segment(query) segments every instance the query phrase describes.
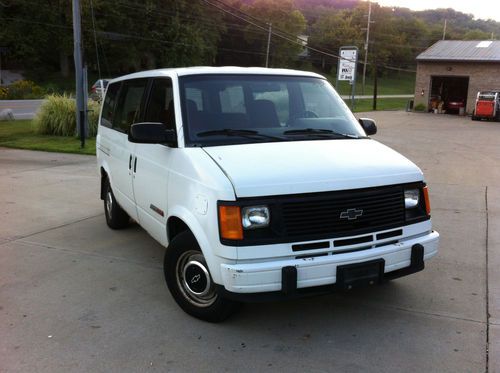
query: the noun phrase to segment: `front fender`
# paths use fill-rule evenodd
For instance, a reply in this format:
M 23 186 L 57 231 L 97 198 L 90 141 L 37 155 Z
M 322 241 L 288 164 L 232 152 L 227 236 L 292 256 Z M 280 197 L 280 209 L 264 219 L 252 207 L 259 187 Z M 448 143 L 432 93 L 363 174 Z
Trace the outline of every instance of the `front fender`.
M 213 279 L 216 283 L 221 284 L 222 280 L 220 270 L 222 263 L 236 263 L 236 249 L 227 247 L 227 250 L 224 250 L 224 257 L 220 256 L 220 244 L 218 240 L 216 242 L 212 242 L 206 234 L 207 230 L 203 228 L 202 224 L 193 213 L 184 207 L 179 205 L 169 207 L 169 217 L 176 217 L 182 220 L 188 227 L 193 234 L 197 241 L 204 256 Z M 216 221 L 209 225 L 213 227 L 217 227 L 217 223 Z

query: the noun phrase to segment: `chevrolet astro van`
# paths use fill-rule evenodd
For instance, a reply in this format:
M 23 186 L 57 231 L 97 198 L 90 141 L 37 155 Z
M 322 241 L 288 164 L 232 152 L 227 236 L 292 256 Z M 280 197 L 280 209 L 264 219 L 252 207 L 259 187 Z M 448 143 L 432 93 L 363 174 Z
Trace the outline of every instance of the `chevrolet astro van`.
M 422 270 L 426 260 L 437 254 L 439 234 L 432 229 L 428 191 L 421 170 L 405 157 L 369 137 L 377 132 L 374 121 L 355 117 L 325 78 L 310 72 L 278 69 L 226 67 L 194 67 L 148 71 L 120 77 L 109 82 L 100 115 L 97 142 L 97 158 L 106 222 L 111 229 L 125 228 L 133 219 L 165 247 L 164 274 L 169 290 L 180 307 L 194 317 L 213 322 L 222 321 L 235 311 L 242 302 L 289 298 L 379 283 Z

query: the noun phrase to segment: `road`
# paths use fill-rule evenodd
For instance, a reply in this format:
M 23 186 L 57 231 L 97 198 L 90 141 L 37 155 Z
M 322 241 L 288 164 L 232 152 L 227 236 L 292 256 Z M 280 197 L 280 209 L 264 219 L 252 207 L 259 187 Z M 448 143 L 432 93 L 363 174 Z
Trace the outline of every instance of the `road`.
M 409 99 L 414 97 L 414 95 L 412 94 L 396 94 L 394 95 L 377 95 L 378 100 L 379 99 L 398 98 L 407 98 Z M 355 99 L 372 99 L 374 95 L 355 95 Z M 352 97 L 349 95 L 341 95 L 341 98 L 345 100 L 345 99 L 349 99 Z
M 33 119 L 36 113 L 44 101 L 42 98 L 37 100 L 0 100 L 0 112 L 4 109 L 12 109 L 15 119 Z
M 0 149 L 0 372 L 111 372 L 134 371 L 171 372 L 276 371 L 299 372 L 500 372 L 500 202 L 500 127 L 499 123 L 473 122 L 467 118 L 398 112 L 363 113 L 378 120 L 379 132 L 375 138 L 405 154 L 424 170 L 431 193 L 433 224 L 441 235 L 440 254 L 427 263 L 425 271 L 377 287 L 294 301 L 246 305 L 241 312 L 222 324 L 209 324 L 190 317 L 179 309 L 168 292 L 162 274 L 163 249 L 136 225 L 121 231 L 110 231 L 106 226 L 101 203 L 98 199 L 99 185 L 94 157 Z

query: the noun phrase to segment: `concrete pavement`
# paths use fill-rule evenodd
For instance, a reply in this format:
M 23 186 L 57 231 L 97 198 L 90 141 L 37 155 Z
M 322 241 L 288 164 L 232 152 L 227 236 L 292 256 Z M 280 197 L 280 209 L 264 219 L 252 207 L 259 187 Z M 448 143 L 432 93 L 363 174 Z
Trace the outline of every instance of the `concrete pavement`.
M 378 120 L 379 132 L 375 138 L 405 154 L 424 170 L 430 187 L 434 227 L 441 233 L 440 255 L 428 263 L 424 271 L 378 287 L 295 301 L 249 305 L 225 323 L 213 325 L 191 318 L 178 308 L 165 287 L 161 266 L 164 249 L 136 225 L 120 232 L 107 229 L 98 195 L 99 187 L 94 157 L 0 149 L 0 372 L 27 371 L 51 372 L 116 371 L 276 371 L 305 372 L 347 371 L 414 372 L 500 372 L 500 221 L 500 123 L 471 122 L 468 118 L 399 112 L 358 114 Z

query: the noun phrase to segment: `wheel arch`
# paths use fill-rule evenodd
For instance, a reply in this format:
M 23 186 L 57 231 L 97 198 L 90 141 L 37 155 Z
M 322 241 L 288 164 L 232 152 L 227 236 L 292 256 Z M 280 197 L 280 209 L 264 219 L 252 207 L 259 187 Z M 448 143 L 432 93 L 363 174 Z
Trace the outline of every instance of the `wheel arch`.
M 105 193 L 106 181 L 109 181 L 110 184 L 112 184 L 111 179 L 111 175 L 109 171 L 109 167 L 108 167 L 107 163 L 102 163 L 99 168 L 100 178 L 100 197 L 103 201 L 105 197 Z
M 106 171 L 102 166 L 100 169 L 100 199 L 103 200 L 105 199 L 105 193 L 106 183 L 109 177 L 107 172 Z
M 178 234 L 186 230 L 192 233 L 198 244 L 204 256 L 213 279 L 218 284 L 220 284 L 221 278 L 219 263 L 216 259 L 213 249 L 207 236 L 203 228 L 194 215 L 190 211 L 183 207 L 179 206 L 176 206 L 169 210 L 170 213 L 166 224 L 168 242 Z

